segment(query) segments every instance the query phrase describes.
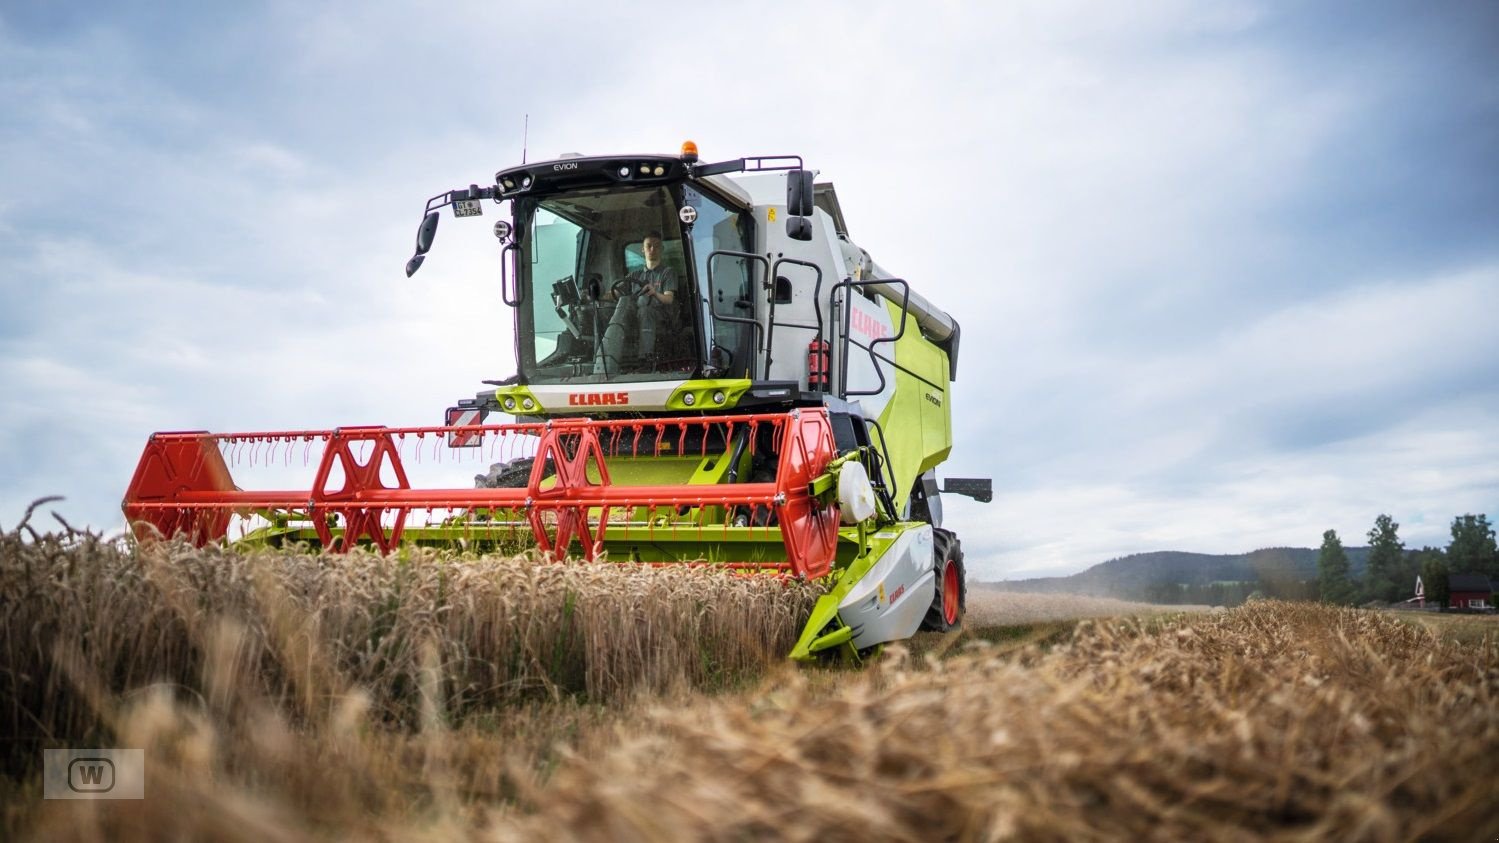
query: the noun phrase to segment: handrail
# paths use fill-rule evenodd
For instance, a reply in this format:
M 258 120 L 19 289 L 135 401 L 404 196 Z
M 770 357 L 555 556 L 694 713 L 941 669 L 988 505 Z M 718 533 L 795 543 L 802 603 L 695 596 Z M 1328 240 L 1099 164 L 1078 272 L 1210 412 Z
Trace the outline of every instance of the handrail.
M 903 337 L 909 315 L 910 286 L 904 279 L 894 278 L 859 280 L 846 279 L 835 284 L 830 291 L 830 306 L 836 303 L 836 297 L 840 288 L 868 287 L 876 284 L 887 285 L 900 285 L 903 290 L 901 302 L 901 319 L 899 327 L 893 336 L 872 339 L 867 349 L 879 380 L 879 387 L 873 390 L 850 391 L 847 387 L 848 359 L 848 348 L 851 342 L 850 334 L 851 304 L 843 308 L 843 326 L 839 366 L 839 383 L 843 397 L 881 394 L 887 385 L 879 358 L 875 352 L 875 346 L 881 343 L 894 343 Z
M 756 359 L 764 348 L 765 336 L 765 327 L 757 319 L 750 317 L 742 317 L 720 314 L 716 308 L 713 295 L 715 289 L 713 283 L 714 259 L 721 257 L 730 257 L 760 262 L 765 268 L 766 272 L 770 273 L 770 261 L 764 256 L 747 252 L 728 250 L 715 250 L 707 256 L 707 288 L 706 292 L 709 305 L 709 310 L 714 319 L 732 323 L 750 324 L 755 327 L 757 340 Z M 751 370 L 750 377 L 754 380 L 755 374 Z M 754 279 L 751 277 L 751 287 Z
M 507 258 L 511 252 L 518 252 L 519 248 L 517 243 L 512 242 L 502 246 L 501 263 L 501 288 L 502 300 L 507 306 L 518 307 L 523 304 L 525 299 L 524 292 L 520 284 L 518 269 L 510 270 L 511 262 Z M 510 294 L 513 289 L 514 295 Z
M 882 502 L 886 505 L 887 513 L 893 520 L 897 518 L 894 508 L 892 489 L 895 485 L 893 462 L 889 456 L 887 439 L 882 426 L 875 419 L 863 419 L 867 428 L 872 427 L 880 436 L 880 451 L 875 457 L 881 461 L 879 476 L 880 481 L 879 486 Z M 888 472 L 889 480 L 888 485 L 885 481 L 885 472 Z

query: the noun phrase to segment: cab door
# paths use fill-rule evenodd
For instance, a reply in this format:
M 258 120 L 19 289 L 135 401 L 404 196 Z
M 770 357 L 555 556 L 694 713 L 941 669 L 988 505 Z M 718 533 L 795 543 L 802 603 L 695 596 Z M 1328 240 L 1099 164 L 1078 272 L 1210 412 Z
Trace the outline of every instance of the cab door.
M 713 197 L 690 186 L 684 187 L 683 201 L 698 212 L 691 231 L 691 246 L 699 288 L 709 365 L 718 377 L 749 378 L 760 377 L 756 353 L 754 261 L 728 255 L 713 256 L 715 252 L 749 252 L 753 247 L 751 218 L 747 212 L 732 209 Z

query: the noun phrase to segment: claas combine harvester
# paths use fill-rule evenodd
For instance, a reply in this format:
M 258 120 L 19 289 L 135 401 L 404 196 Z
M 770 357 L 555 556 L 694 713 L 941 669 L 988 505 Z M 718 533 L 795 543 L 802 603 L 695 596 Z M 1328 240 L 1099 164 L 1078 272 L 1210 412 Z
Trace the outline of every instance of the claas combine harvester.
M 856 660 L 884 642 L 961 623 L 966 583 L 960 541 L 942 525 L 942 492 L 990 500 L 990 481 L 948 479 L 941 489 L 934 471 L 951 453 L 951 385 L 958 367 L 959 325 L 850 241 L 833 185 L 818 182 L 796 155 L 702 163 L 690 141 L 680 155 L 572 156 L 500 170 L 492 184 L 451 190 L 428 200 L 408 277 L 429 255 L 442 207 L 458 218 L 482 217 L 486 203 L 497 206 L 501 297 L 514 314 L 517 373 L 450 407 L 442 425 L 215 434 L 198 431 L 152 435 L 122 505 L 139 539 L 181 534 L 193 541 L 270 546 L 306 542 L 335 552 L 363 544 L 387 553 L 406 543 L 481 550 L 532 546 L 545 556 L 614 562 L 707 564 L 745 575 L 767 574 L 823 580 L 828 584 L 791 656 L 802 661 L 839 653 Z M 280 489 L 243 487 L 250 474 Z M 450 477 L 465 457 L 470 461 L 460 482 Z M 486 424 L 498 413 L 515 417 L 511 424 Z

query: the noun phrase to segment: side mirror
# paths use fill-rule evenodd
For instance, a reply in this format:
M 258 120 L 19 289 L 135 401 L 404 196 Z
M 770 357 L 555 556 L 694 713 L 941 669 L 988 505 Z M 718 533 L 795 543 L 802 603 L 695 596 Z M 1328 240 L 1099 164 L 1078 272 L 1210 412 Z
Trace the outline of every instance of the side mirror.
M 807 217 L 790 216 L 786 222 L 787 235 L 790 239 L 804 242 L 812 240 L 812 225 Z
M 796 217 L 804 217 L 812 215 L 814 203 L 813 173 L 807 170 L 792 170 L 788 172 L 787 185 L 787 214 Z
M 409 278 L 417 271 L 422 264 L 425 256 L 421 254 L 417 254 L 410 259 L 406 265 L 406 276 Z
M 430 249 L 434 239 L 439 220 L 439 212 L 434 210 L 428 213 L 419 227 L 416 243 L 416 255 L 425 255 Z

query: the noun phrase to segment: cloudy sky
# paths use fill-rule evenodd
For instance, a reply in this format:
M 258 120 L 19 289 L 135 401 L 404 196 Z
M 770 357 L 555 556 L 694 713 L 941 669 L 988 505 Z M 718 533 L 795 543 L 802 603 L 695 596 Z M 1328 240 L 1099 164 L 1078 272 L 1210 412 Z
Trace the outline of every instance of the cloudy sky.
M 974 574 L 989 579 L 1072 572 L 1117 555 L 1155 549 L 1238 552 L 1271 545 L 1315 546 L 1329 527 L 1357 545 L 1380 512 L 1393 514 L 1408 545 L 1445 544 L 1453 515 L 1499 509 L 1499 4 L 1101 2 L 649 4 L 378 3 L 104 4 L 13 0 L 0 6 L 0 525 L 11 528 L 34 497 L 63 493 L 63 517 L 107 530 L 123 526 L 117 505 L 150 432 L 433 423 L 446 405 L 511 372 L 508 312 L 499 301 L 492 237 L 447 223 L 433 258 L 413 280 L 402 274 L 424 198 L 520 161 L 525 114 L 532 160 L 568 152 L 670 152 L 692 137 L 708 159 L 796 152 L 837 184 L 853 239 L 964 323 L 950 475 L 994 477 L 993 504 L 948 504 Z

